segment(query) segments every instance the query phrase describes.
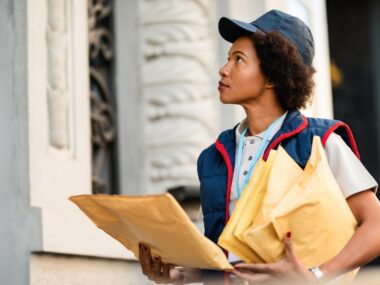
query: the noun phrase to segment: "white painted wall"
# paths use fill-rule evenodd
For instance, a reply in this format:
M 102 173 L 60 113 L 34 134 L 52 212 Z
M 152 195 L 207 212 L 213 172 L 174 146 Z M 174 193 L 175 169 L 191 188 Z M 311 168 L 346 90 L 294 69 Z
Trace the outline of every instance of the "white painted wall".
M 91 151 L 89 94 L 87 1 L 65 0 L 33 0 L 28 2 L 28 61 L 29 138 L 30 150 L 30 179 L 31 205 L 42 209 L 42 251 L 122 258 L 130 258 L 131 254 L 118 243 L 99 230 L 67 198 L 72 195 L 91 194 Z M 53 132 L 55 140 L 50 139 Z
M 134 161 L 141 160 L 141 168 L 137 168 L 140 174 L 136 179 L 142 179 L 129 184 L 122 178 L 122 193 L 134 194 L 165 191 L 169 186 L 197 184 L 196 162 L 199 152 L 213 140 L 216 133 L 212 125 L 217 123 L 215 102 L 217 82 L 212 83 L 215 59 L 215 36 L 211 29 L 214 19 L 215 2 L 211 0 L 201 2 L 188 0 L 185 9 L 182 4 L 170 8 L 165 1 L 141 1 L 145 9 L 135 4 L 133 13 L 138 15 L 132 23 L 136 30 L 128 30 L 136 41 L 134 45 L 127 44 L 132 50 L 122 50 L 121 42 L 117 43 L 117 54 L 131 53 L 138 57 L 133 62 L 134 66 L 124 69 L 120 65 L 128 65 L 131 58 L 121 56 L 117 65 L 117 87 L 119 99 L 126 95 L 135 99 L 122 101 L 132 105 L 123 110 L 123 105 L 118 105 L 119 120 L 131 119 L 135 126 L 122 132 L 120 142 L 127 145 L 127 152 L 122 153 L 120 165 L 127 171 L 136 166 L 127 162 L 132 151 L 141 150 L 140 156 L 134 156 Z M 91 194 L 91 154 L 89 97 L 87 1 L 61 0 L 30 0 L 28 7 L 28 45 L 28 82 L 31 204 L 42 210 L 42 251 L 59 253 L 132 259 L 131 253 L 94 226 L 68 199 L 71 195 Z M 138 80 L 129 88 L 133 93 L 123 93 L 123 76 Z M 131 109 L 141 116 L 142 121 L 125 114 Z M 164 17 L 159 11 L 162 7 L 169 8 Z M 135 172 L 119 174 L 130 178 Z M 122 121 L 121 125 L 131 127 L 131 123 Z M 163 86 L 151 93 L 153 86 Z M 117 27 L 116 31 L 120 35 L 122 27 Z M 118 2 L 118 7 L 128 8 Z M 166 81 L 173 79 L 174 85 Z M 140 54 L 139 46 L 144 46 Z
M 2 41 L 0 49 L 0 162 L 1 197 L 0 202 L 0 284 L 29 284 L 29 257 L 30 251 L 41 250 L 41 237 L 40 210 L 30 206 L 29 175 L 28 111 L 28 103 L 27 92 L 28 84 L 27 79 L 28 75 L 27 68 L 27 26 L 26 22 L 27 14 L 27 0 L 1 0 L 0 5 L 0 37 Z

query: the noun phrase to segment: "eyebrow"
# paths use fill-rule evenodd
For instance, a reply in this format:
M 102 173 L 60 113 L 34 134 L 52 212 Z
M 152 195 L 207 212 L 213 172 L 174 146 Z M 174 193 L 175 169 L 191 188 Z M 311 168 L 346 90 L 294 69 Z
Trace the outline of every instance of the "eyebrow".
M 246 53 L 245 55 L 244 52 L 237 50 L 238 51 L 234 51 L 230 54 L 229 52 L 228 55 L 231 56 L 235 54 L 241 54 L 246 57 L 247 57 Z

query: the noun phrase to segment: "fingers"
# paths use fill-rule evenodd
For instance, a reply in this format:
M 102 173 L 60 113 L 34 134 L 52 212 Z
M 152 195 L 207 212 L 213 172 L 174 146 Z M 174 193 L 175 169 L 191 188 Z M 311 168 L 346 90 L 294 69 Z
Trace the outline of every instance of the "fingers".
M 139 259 L 143 269 L 144 269 L 146 257 L 144 245 L 141 243 L 139 243 Z
M 143 256 L 142 243 L 139 243 L 139 256 L 140 264 Z
M 294 256 L 294 251 L 293 244 L 291 236 L 291 232 L 289 231 L 288 231 L 285 236 L 284 238 L 285 254 L 285 258 L 293 258 Z
M 170 265 L 170 268 L 169 273 L 170 279 L 173 283 L 174 284 L 184 284 L 185 275 L 191 276 L 192 275 L 193 275 L 190 269 L 183 269 L 185 268 L 179 269 L 174 267 L 174 265 Z
M 171 264 L 166 263 L 161 260 L 161 257 L 157 256 L 154 257 L 153 266 L 153 270 L 156 282 L 157 281 L 159 281 L 164 283 L 170 280 L 171 276 L 170 275 L 170 270 L 172 266 Z
M 242 270 L 249 271 L 255 273 L 272 273 L 273 269 L 273 268 L 272 264 L 254 264 L 250 263 L 248 264 L 244 263 L 240 263 L 236 265 L 235 264 L 235 269 L 242 271 Z
M 258 283 L 257 284 L 270 281 L 275 279 L 269 274 L 263 273 L 262 273 L 242 272 L 237 270 L 234 270 L 233 273 L 234 274 L 240 278 L 247 281 L 251 282 L 254 284 Z
M 174 266 L 170 265 L 172 264 L 164 263 L 162 274 L 163 278 L 168 279 L 172 278 L 171 277 L 170 273 L 171 269 Z
M 139 246 L 139 258 L 141 265 L 143 273 L 144 274 L 150 279 L 152 274 L 152 262 L 150 254 L 150 248 L 144 244 L 140 243 Z
M 153 272 L 153 279 L 156 283 L 161 284 L 166 283 L 167 279 L 162 276 L 163 265 L 160 257 L 154 257 Z
M 160 257 L 156 256 L 155 256 L 153 260 L 153 272 L 157 275 L 162 275 L 160 274 L 161 272 L 161 261 Z
M 171 281 L 171 277 L 170 273 L 172 266 L 171 264 L 166 263 L 161 260 L 161 257 L 158 256 L 154 258 L 154 266 L 153 264 L 154 270 L 154 277 L 156 282 L 159 283 L 167 283 Z
M 160 256 L 156 256 L 152 259 L 150 247 L 140 242 L 139 247 L 139 258 L 142 268 L 143 274 L 147 276 L 149 280 L 154 281 L 157 283 L 167 283 L 171 280 L 170 271 L 172 265 L 166 263 L 162 261 Z

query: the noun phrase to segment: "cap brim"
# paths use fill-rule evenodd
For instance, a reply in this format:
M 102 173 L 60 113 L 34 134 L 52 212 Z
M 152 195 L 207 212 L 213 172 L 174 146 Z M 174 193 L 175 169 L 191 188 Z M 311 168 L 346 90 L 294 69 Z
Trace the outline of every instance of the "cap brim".
M 233 19 L 230 19 L 226 17 L 222 17 L 219 21 L 218 27 L 220 35 L 227 41 L 232 43 L 238 38 L 244 34 L 248 32 L 252 32 L 253 33 L 255 32 L 259 29 L 253 25 L 252 24 Z

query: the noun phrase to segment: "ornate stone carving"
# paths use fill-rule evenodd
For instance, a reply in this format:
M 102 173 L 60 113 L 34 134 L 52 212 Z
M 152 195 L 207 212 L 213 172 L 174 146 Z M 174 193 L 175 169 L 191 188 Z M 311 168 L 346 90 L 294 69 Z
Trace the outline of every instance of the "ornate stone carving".
M 147 117 L 146 136 L 146 144 L 148 164 L 149 186 L 148 192 L 163 192 L 172 187 L 183 185 L 197 185 L 196 160 L 201 150 L 215 139 L 215 127 L 217 120 L 216 104 L 217 80 L 215 33 L 213 33 L 215 4 L 214 0 L 186 0 L 180 1 L 170 0 L 160 0 L 150 1 L 146 0 L 142 2 L 143 28 L 143 53 L 144 57 L 142 74 L 143 86 L 143 92 Z
M 113 59 L 113 42 L 111 30 L 112 0 L 105 1 L 99 0 L 88 0 L 89 32 L 90 77 L 91 85 L 91 95 L 90 93 L 91 107 L 92 143 L 92 157 L 93 161 L 92 166 L 92 187 L 94 193 L 112 193 L 114 190 L 115 171 L 114 154 L 115 149 L 113 145 L 116 131 L 116 124 L 114 103 L 111 88 L 111 83 L 112 79 L 111 74 Z
M 49 136 L 50 145 L 59 149 L 66 149 L 69 145 L 69 135 L 68 122 L 69 118 L 68 107 L 68 69 L 67 40 L 67 5 L 66 0 L 47 0 L 47 29 L 46 33 L 47 47 L 47 104 L 48 108 Z

